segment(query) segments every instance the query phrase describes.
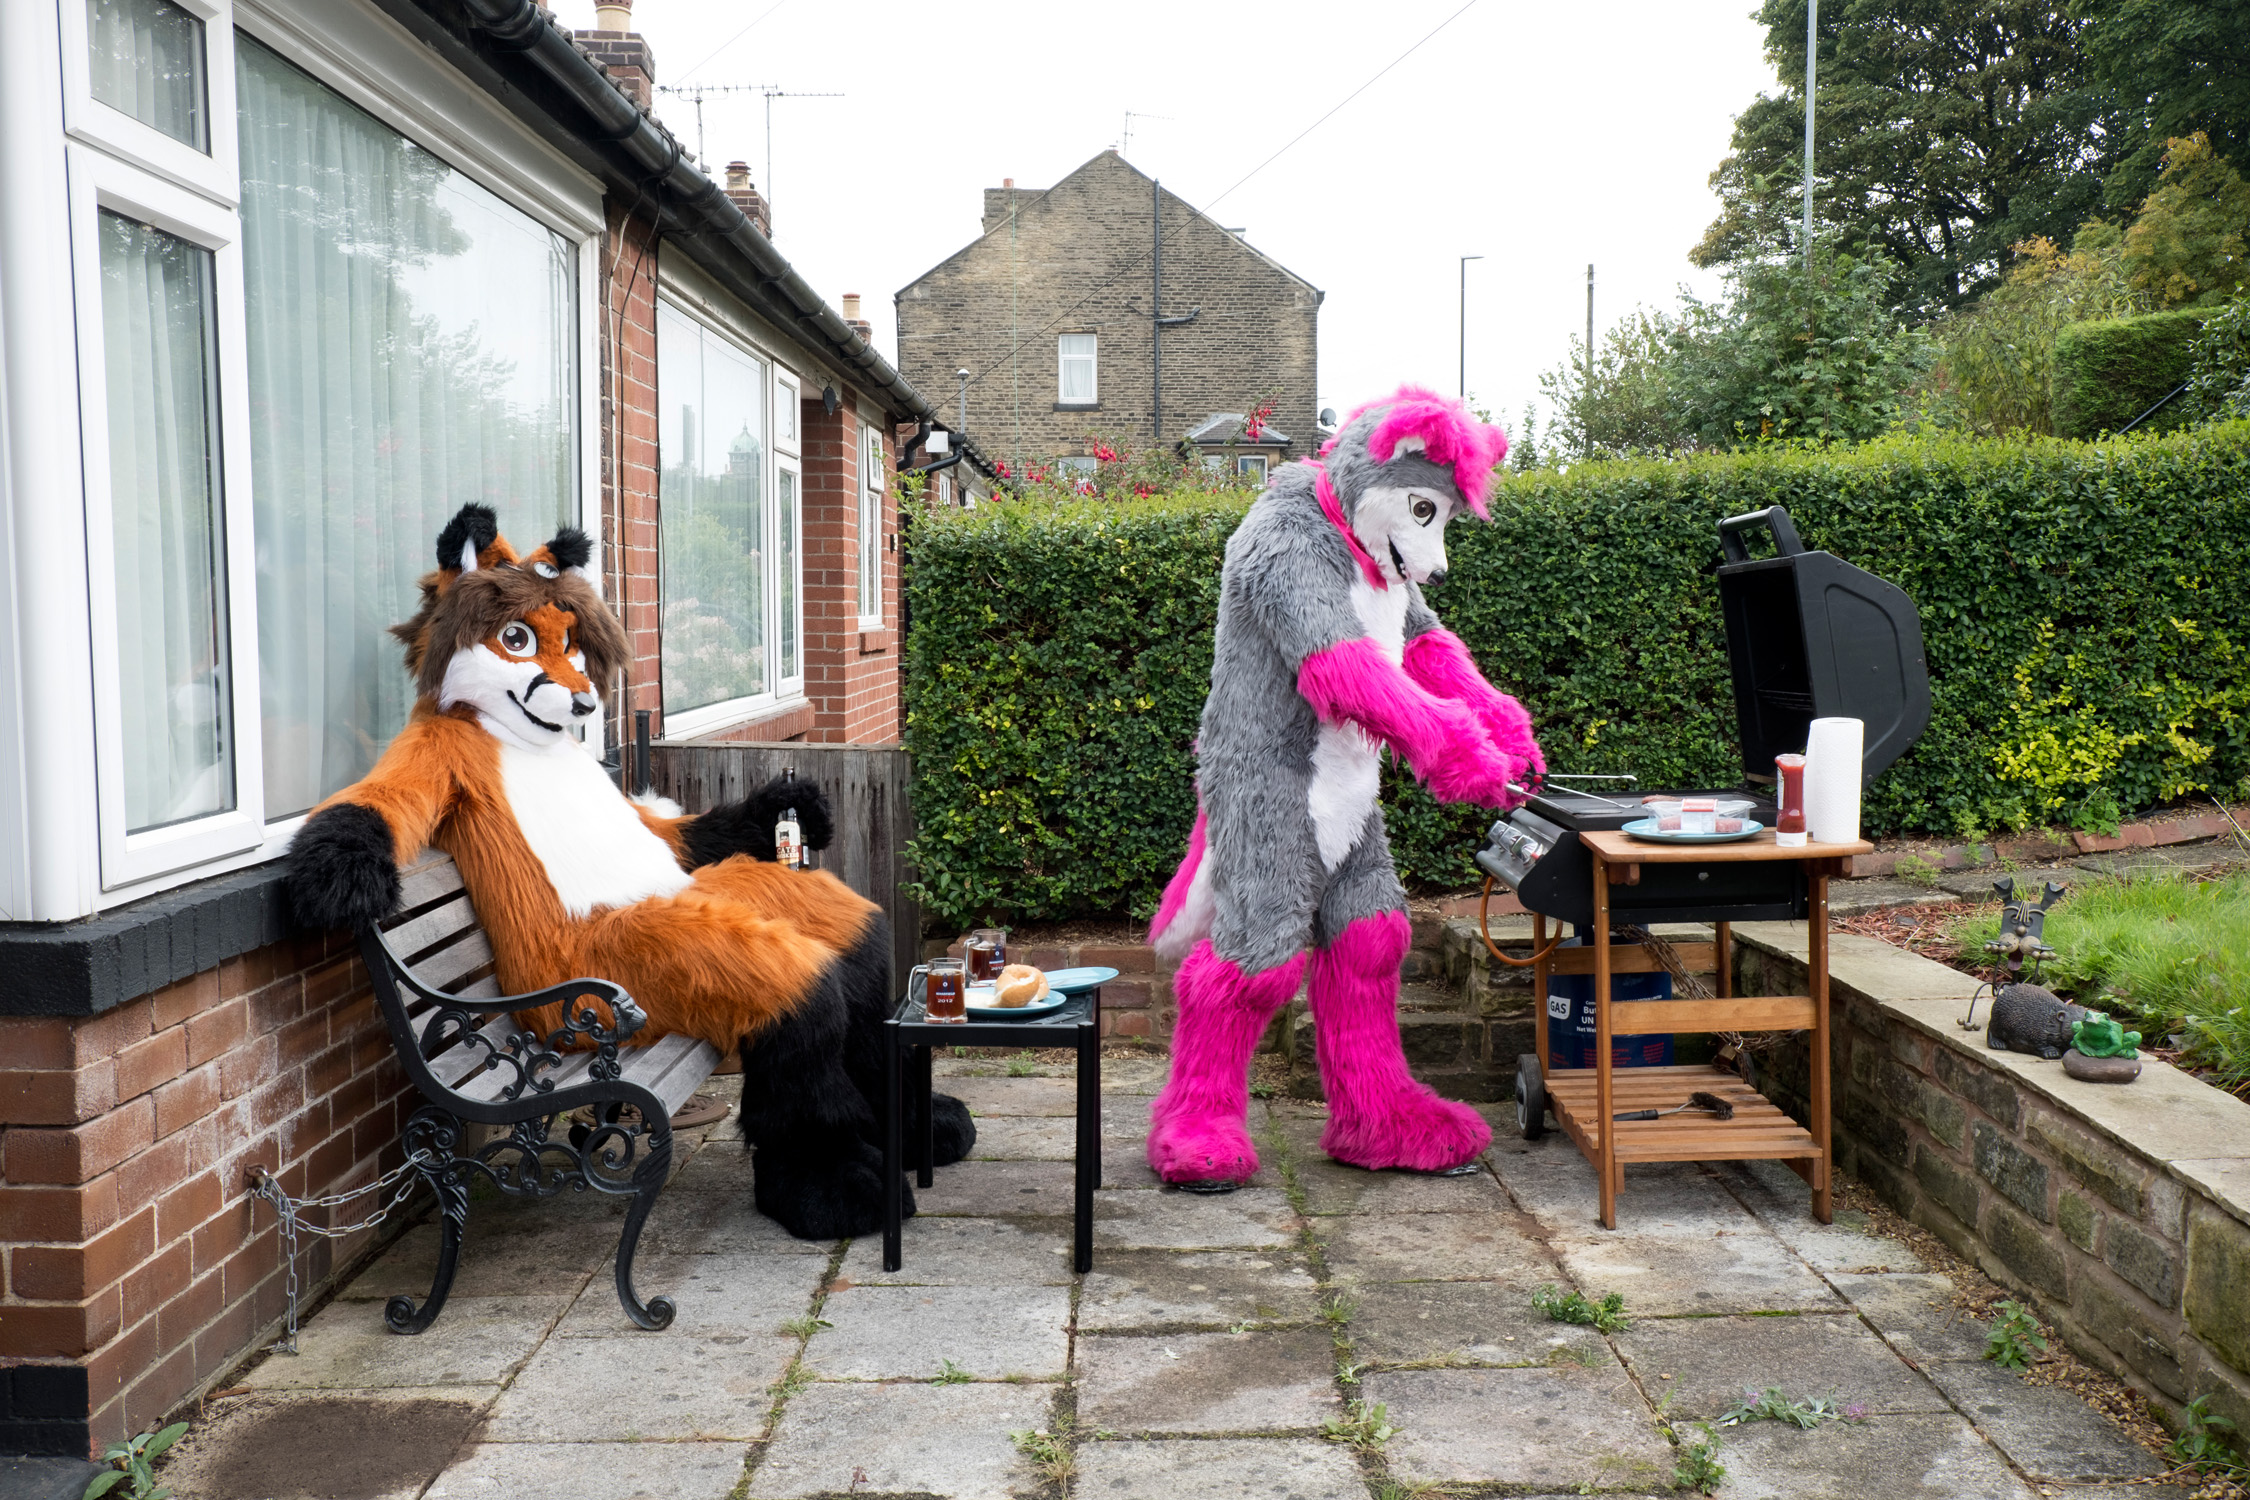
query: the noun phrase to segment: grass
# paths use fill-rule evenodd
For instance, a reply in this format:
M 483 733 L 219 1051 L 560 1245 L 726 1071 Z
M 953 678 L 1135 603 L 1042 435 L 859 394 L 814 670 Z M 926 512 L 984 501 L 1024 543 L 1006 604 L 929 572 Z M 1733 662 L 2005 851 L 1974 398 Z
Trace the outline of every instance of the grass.
M 1622 1332 L 1631 1325 L 1627 1316 L 1622 1294 L 1612 1292 L 1593 1303 L 1576 1289 L 1564 1294 L 1552 1283 L 1537 1288 L 1532 1297 L 1533 1306 L 1554 1321 L 1595 1328 L 1604 1335 Z
M 1068 1430 L 1052 1433 L 1044 1429 L 1011 1432 L 1010 1438 L 1017 1451 L 1025 1456 L 1045 1480 L 1059 1487 L 1067 1485 L 1075 1474 L 1075 1459 L 1067 1440 Z
M 1034 1053 L 1027 1049 L 1007 1060 L 1006 1067 L 1007 1077 L 1022 1077 L 1035 1076 L 1038 1071 L 1038 1064 Z
M 2250 872 L 2210 881 L 2167 875 L 2098 881 L 2075 888 L 2049 915 L 2043 935 L 2059 956 L 2044 965 L 2039 981 L 2066 997 L 2134 1023 L 2152 1041 L 2174 1034 L 2185 1038 L 2185 1061 L 2211 1071 L 2220 1087 L 2250 1097 L 2250 965 Z M 1978 955 L 1981 943 L 1998 935 L 1997 911 L 1965 922 L 1955 930 L 1969 957 Z

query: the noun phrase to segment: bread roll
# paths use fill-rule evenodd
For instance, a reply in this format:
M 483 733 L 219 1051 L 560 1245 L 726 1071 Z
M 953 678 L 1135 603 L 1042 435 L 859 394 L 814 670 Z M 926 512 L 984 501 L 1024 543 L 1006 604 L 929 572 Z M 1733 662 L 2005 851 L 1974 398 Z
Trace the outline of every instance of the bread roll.
M 1043 972 L 1036 967 L 1024 964 L 1010 964 L 996 977 L 995 1004 L 1002 1008 L 1019 1008 L 1035 1002 L 1044 996 L 1048 988 Z

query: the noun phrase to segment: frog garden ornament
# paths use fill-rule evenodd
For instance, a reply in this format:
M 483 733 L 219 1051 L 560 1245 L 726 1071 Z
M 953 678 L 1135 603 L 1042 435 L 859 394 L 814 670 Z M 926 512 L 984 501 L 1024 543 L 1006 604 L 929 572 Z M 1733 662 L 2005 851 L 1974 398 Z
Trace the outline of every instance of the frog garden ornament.
M 2140 1032 L 2124 1030 L 2120 1023 L 2100 1011 L 2089 1011 L 2072 1026 L 2073 1047 L 2063 1055 L 2064 1070 L 2072 1077 L 2086 1081 L 2124 1083 L 2136 1079 L 2140 1070 L 2136 1049 L 2141 1039 Z

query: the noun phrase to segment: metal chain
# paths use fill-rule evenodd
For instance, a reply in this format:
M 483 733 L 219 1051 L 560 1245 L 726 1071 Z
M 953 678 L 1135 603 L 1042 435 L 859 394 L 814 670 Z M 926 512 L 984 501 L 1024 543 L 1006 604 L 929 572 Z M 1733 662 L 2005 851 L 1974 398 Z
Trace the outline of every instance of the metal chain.
M 298 1355 L 299 1307 L 298 1232 L 335 1240 L 377 1226 L 404 1203 L 419 1182 L 418 1170 L 437 1161 L 428 1150 L 418 1150 L 397 1168 L 365 1186 L 330 1195 L 299 1200 L 291 1198 L 280 1189 L 277 1178 L 261 1166 L 252 1170 L 252 1193 L 275 1206 L 286 1267 L 287 1316 L 285 1338 L 268 1347 L 270 1352 Z M 404 1183 L 389 1200 L 380 1204 L 370 1216 L 352 1225 L 322 1226 L 299 1221 L 305 1209 L 334 1207 L 400 1183 Z

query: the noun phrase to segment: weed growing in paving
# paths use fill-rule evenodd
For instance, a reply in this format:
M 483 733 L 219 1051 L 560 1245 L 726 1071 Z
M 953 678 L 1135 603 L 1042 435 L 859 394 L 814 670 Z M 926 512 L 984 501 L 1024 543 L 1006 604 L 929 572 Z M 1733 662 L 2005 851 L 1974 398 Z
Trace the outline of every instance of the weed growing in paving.
M 1339 1329 L 1346 1325 L 1356 1309 L 1356 1301 L 1341 1293 L 1331 1293 L 1322 1305 L 1320 1314 L 1324 1322 L 1333 1329 Z
M 1897 879 L 1928 889 L 1937 887 L 1942 873 L 1938 866 L 1913 855 L 1904 855 L 1897 860 L 1893 873 Z
M 780 1326 L 780 1333 L 802 1339 L 808 1339 L 819 1331 L 832 1328 L 834 1324 L 810 1313 L 783 1322 Z
M 1546 1284 L 1536 1290 L 1532 1298 L 1533 1306 L 1554 1321 L 1595 1328 L 1605 1334 L 1619 1333 L 1630 1326 L 1622 1294 L 1612 1292 L 1593 1303 L 1576 1289 L 1564 1294 L 1553 1284 Z
M 1720 1426 L 1733 1426 L 1760 1420 L 1776 1420 L 1806 1431 L 1828 1422 L 1858 1422 L 1866 1416 L 1864 1404 L 1839 1404 L 1833 1395 L 1791 1399 L 1779 1388 L 1769 1387 L 1762 1391 L 1745 1387 L 1744 1399 L 1721 1416 Z
M 1347 1444 L 1363 1452 L 1380 1453 L 1391 1438 L 1400 1430 L 1388 1421 L 1386 1404 L 1355 1400 L 1350 1402 L 1344 1417 L 1328 1419 L 1322 1426 L 1322 1435 L 1330 1441 Z
M 974 1378 L 973 1374 L 948 1357 L 941 1360 L 941 1371 L 933 1380 L 934 1384 L 946 1385 L 971 1382 Z
M 1008 1059 L 1006 1065 L 1007 1076 L 1014 1077 L 1035 1076 L 1038 1067 L 1034 1053 L 1028 1049 Z
M 2195 1469 L 2208 1476 L 2221 1476 L 2239 1482 L 2250 1478 L 2250 1464 L 2246 1464 L 2225 1436 L 2234 1432 L 2237 1426 L 2231 1419 L 2208 1411 L 2209 1393 L 2190 1401 L 2183 1414 L 2183 1426 L 2165 1450 L 2174 1464 Z
M 1698 1423 L 1701 1438 L 1679 1443 L 1673 1479 L 1676 1488 L 1711 1496 L 1726 1476 L 1727 1470 L 1719 1459 L 1720 1443 L 1709 1423 Z
M 94 1477 L 83 1493 L 83 1500 L 114 1494 L 121 1500 L 163 1500 L 174 1493 L 169 1487 L 156 1485 L 152 1466 L 156 1459 L 188 1432 L 189 1423 L 179 1422 L 154 1432 L 140 1434 L 105 1450 L 104 1461 L 119 1466 Z
M 2049 1347 L 2035 1316 L 2018 1301 L 2004 1300 L 1996 1305 L 2000 1316 L 1994 1321 L 1983 1357 L 2004 1368 L 2024 1370 Z
M 1050 1433 L 1045 1429 L 1011 1432 L 1010 1438 L 1017 1451 L 1029 1459 L 1042 1477 L 1058 1486 L 1066 1485 L 1075 1475 L 1075 1460 L 1067 1444 L 1068 1430 Z

